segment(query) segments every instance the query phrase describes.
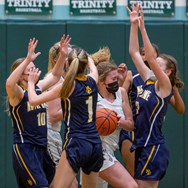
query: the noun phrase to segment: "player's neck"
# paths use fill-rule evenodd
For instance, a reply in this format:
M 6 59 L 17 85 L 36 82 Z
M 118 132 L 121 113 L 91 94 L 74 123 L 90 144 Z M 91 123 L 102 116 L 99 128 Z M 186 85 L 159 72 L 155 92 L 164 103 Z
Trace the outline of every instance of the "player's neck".
M 112 93 L 110 93 L 107 91 L 103 90 L 99 90 L 100 93 L 102 97 L 109 101 L 110 102 L 112 102 L 116 99 L 116 95 Z

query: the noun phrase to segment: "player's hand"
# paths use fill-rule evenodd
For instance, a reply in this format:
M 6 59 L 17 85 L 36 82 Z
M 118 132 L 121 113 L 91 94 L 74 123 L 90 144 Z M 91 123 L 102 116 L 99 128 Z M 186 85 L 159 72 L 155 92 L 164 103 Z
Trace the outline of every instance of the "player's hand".
M 35 84 L 38 82 L 41 72 L 38 68 L 31 68 L 29 72 L 28 81 L 29 82 L 31 82 Z
M 34 37 L 33 39 L 30 39 L 28 46 L 28 50 L 27 57 L 26 57 L 28 60 L 28 62 L 31 62 L 35 60 L 41 53 L 39 52 L 36 53 L 35 50 L 38 43 L 38 39 L 37 41 Z
M 59 45 L 60 50 L 60 54 L 63 56 L 67 57 L 68 55 L 68 47 L 70 43 L 71 39 L 71 36 L 70 38 L 68 34 L 65 38 L 65 36 L 64 34 L 60 41 L 60 47 Z

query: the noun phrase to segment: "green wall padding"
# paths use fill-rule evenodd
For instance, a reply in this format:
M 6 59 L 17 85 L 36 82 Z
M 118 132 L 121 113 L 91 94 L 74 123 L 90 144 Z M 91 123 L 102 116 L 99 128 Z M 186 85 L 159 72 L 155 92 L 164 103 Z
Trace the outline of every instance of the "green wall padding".
M 77 45 L 83 48 L 91 54 L 97 51 L 101 47 L 107 46 L 110 48 L 112 57 L 118 65 L 119 64 L 125 61 L 126 57 L 125 56 L 125 27 L 124 23 L 119 22 L 115 23 L 111 22 L 80 22 L 82 23 L 74 22 L 68 22 L 67 25 L 67 32 L 72 38 L 72 43 Z
M 0 129 L 0 147 L 2 151 L 1 150 L 0 161 L 0 178 L 1 186 L 4 188 L 6 184 L 5 178 L 6 176 L 6 168 L 7 164 L 5 160 L 6 160 L 6 153 L 5 151 L 7 146 L 5 134 L 6 134 L 6 125 L 7 127 L 6 120 L 6 116 L 7 116 L 5 112 L 6 106 L 6 98 L 5 85 L 4 85 L 6 77 L 6 25 L 4 22 L 0 22 L 0 63 L 0 78 L 1 82 L 0 87 L 0 120 L 1 124 Z
M 186 23 L 184 27 L 184 59 L 184 74 L 185 84 L 184 93 L 186 108 L 188 105 L 188 74 L 187 76 L 188 68 L 188 23 Z M 183 127 L 184 127 L 184 135 L 183 135 L 185 140 L 184 149 L 185 153 L 184 158 L 183 157 L 185 163 L 184 166 L 184 173 L 185 171 L 184 178 L 185 182 L 184 187 L 187 188 L 188 186 L 188 154 L 188 122 L 188 110 L 186 110 L 185 115 Z

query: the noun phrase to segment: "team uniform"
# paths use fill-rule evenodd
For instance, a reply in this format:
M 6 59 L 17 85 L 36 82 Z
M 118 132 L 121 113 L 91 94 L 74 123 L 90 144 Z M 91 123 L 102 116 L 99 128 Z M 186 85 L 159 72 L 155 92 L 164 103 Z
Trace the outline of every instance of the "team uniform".
M 115 131 L 109 135 L 107 136 L 100 136 L 102 143 L 104 160 L 102 168 L 99 170 L 102 171 L 110 167 L 115 164 L 116 161 L 118 161 L 115 156 L 114 154 L 115 150 L 119 149 L 119 138 L 120 132 L 122 128 L 118 127 L 117 127 Z M 104 98 L 99 94 L 98 95 L 97 109 L 100 108 L 107 108 L 112 110 L 116 112 L 121 118 L 125 119 L 124 113 L 122 107 L 122 100 L 121 89 L 119 88 L 117 92 L 115 94 L 116 99 L 112 102 L 109 101 Z M 100 178 L 99 178 L 97 186 L 97 188 L 102 187 L 104 188 L 107 187 L 108 183 Z
M 129 87 L 128 95 L 129 101 L 133 116 L 133 120 L 135 121 L 136 110 L 135 106 L 135 102 L 137 95 L 137 89 L 143 85 L 145 85 L 145 84 L 141 77 L 139 73 L 135 70 L 136 71 L 132 71 L 132 83 L 130 89 Z M 120 138 L 119 142 L 120 152 L 121 150 L 122 142 L 127 139 L 131 141 L 132 143 L 134 140 L 134 131 L 127 131 L 123 129 L 122 129 L 120 133 Z
M 13 107 L 9 104 L 10 112 L 12 120 L 13 126 L 13 166 L 17 180 L 19 188 L 31 187 L 34 188 L 34 187 L 41 188 L 48 187 L 52 180 L 55 173 L 55 166 L 50 157 L 47 151 L 47 137 L 46 114 L 46 108 L 45 103 L 34 107 L 29 104 L 28 99 L 28 91 L 24 89 L 24 96 L 21 102 L 17 106 Z M 40 90 L 36 85 L 36 93 L 41 94 Z
M 136 122 L 136 111 L 135 102 L 137 97 L 137 93 L 139 90 L 139 88 L 145 85 L 145 83 L 142 79 L 140 75 L 137 70 L 133 70 L 135 71 L 132 71 L 132 83 L 130 89 L 129 87 L 128 95 L 130 106 L 132 111 L 133 117 L 134 122 Z M 121 150 L 122 142 L 125 140 L 130 140 L 132 143 L 134 140 L 134 131 L 127 131 L 123 129 L 122 129 L 120 133 L 120 138 L 119 142 L 120 152 Z M 149 79 L 153 80 L 157 80 L 156 79 L 152 71 L 151 70 L 149 77 Z
M 87 174 L 90 174 L 91 171 L 95 172 L 99 171 L 103 163 L 103 158 L 101 141 L 97 130 L 96 129 L 96 114 L 97 92 L 97 86 L 95 81 L 91 76 L 87 76 L 81 79 L 77 78 L 75 80 L 75 87 L 71 95 L 66 99 L 62 101 L 63 118 L 65 125 L 65 139 L 63 149 L 67 150 L 66 151 L 67 159 L 73 170 L 77 173 L 81 167 L 82 171 Z
M 162 127 L 167 110 L 168 104 L 170 99 L 173 94 L 173 90 L 170 95 L 165 98 L 161 98 L 156 94 L 154 81 L 148 80 L 144 86 L 139 88 L 138 92 L 138 96 L 136 100 L 136 112 L 135 135 L 135 139 L 131 148 L 131 150 L 135 150 L 135 178 L 143 180 L 161 180 L 164 175 L 165 175 L 168 164 L 169 158 L 169 153 L 165 143 L 165 139 L 162 133 Z

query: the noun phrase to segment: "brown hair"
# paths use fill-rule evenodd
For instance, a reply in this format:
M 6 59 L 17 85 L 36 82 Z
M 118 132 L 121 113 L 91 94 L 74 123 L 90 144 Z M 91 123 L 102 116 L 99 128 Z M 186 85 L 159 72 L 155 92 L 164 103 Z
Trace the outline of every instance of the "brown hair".
M 11 67 L 11 69 L 10 73 L 11 73 L 22 63 L 25 59 L 25 57 L 21 57 L 23 58 L 19 58 L 14 61 Z
M 84 72 L 86 68 L 87 63 L 88 65 L 88 56 L 87 52 L 80 48 L 73 48 L 71 52 L 69 53 L 68 58 L 68 62 L 70 66 L 68 72 L 66 74 L 61 90 L 61 98 L 63 99 L 68 97 L 70 92 L 71 91 L 74 84 L 75 77 L 80 73 L 84 73 Z
M 23 58 L 19 58 L 14 61 L 11 67 L 10 73 L 11 73 L 22 63 L 25 59 L 25 57 L 21 57 Z M 18 84 L 19 86 L 19 81 Z
M 157 57 L 160 55 L 159 47 L 155 44 L 153 42 L 152 45 L 156 53 Z M 141 47 L 139 50 L 140 54 L 141 54 L 144 48 L 145 47 Z
M 25 57 L 21 57 L 23 58 L 19 58 L 15 60 L 11 66 L 10 73 L 12 73 L 25 59 Z M 6 110 L 4 111 L 6 111 L 9 116 L 10 114 L 9 107 L 8 103 L 9 105 L 8 97 L 7 95 L 6 100 Z M 21 85 L 19 83 L 18 81 L 18 85 Z
M 117 66 L 114 62 L 113 59 L 112 61 L 111 59 L 109 63 L 103 62 L 101 62 L 101 63 L 97 65 L 98 75 L 99 73 L 99 79 L 100 81 L 104 81 L 108 74 L 110 72 L 114 70 L 117 70 Z
M 179 72 L 176 59 L 170 55 L 164 54 L 160 54 L 159 57 L 160 57 L 166 61 L 166 69 L 170 69 L 171 71 L 171 73 L 169 77 L 170 80 L 173 87 L 175 85 L 176 87 L 180 89 L 184 87 L 184 83 L 179 77 Z

